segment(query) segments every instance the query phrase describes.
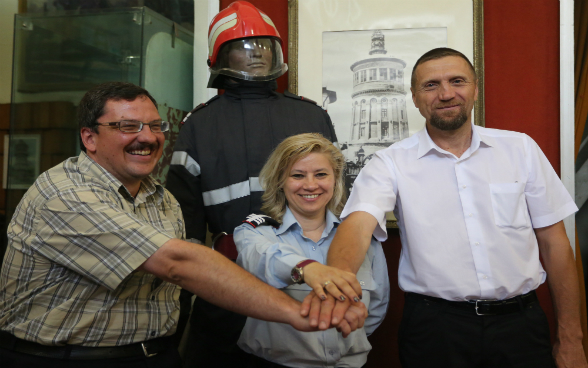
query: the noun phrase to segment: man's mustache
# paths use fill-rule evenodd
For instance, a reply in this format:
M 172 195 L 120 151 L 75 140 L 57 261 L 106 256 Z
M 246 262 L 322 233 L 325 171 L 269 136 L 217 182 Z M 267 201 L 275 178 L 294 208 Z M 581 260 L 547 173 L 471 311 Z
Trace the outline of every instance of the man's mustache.
M 446 104 L 436 105 L 435 108 L 438 109 L 450 107 L 454 107 L 458 106 L 461 107 L 464 105 L 461 103 L 449 103 L 451 104 Z
M 157 143 L 150 144 L 144 143 L 135 143 L 127 148 L 128 151 L 145 150 L 155 151 L 159 148 L 159 144 Z

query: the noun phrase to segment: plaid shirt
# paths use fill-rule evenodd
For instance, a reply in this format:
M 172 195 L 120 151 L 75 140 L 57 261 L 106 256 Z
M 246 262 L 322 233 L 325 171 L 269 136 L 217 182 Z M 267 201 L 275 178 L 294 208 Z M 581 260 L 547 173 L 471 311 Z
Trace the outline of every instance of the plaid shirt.
M 179 204 L 171 194 L 151 178 L 144 179 L 138 194 L 134 199 L 121 182 L 82 152 L 79 157 L 71 158 L 41 175 L 23 197 L 8 227 L 8 247 L 0 275 L 0 328 L 20 338 L 46 345 L 72 344 L 90 346 L 105 346 L 124 345 L 174 334 L 179 313 L 179 287 L 163 281 L 151 274 L 135 270 L 170 238 L 185 238 L 184 224 Z

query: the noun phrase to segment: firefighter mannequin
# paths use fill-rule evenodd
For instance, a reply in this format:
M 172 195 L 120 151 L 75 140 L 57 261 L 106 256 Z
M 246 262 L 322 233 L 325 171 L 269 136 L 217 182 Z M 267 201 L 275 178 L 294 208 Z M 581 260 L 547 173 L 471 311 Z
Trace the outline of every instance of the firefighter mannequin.
M 187 238 L 200 243 L 205 241 L 207 227 L 213 236 L 214 248 L 235 261 L 237 254 L 232 238 L 233 230 L 251 213 L 260 212 L 262 190 L 257 176 L 273 149 L 285 138 L 299 133 L 316 132 L 335 142 L 336 138 L 329 115 L 314 102 L 286 92 L 282 94 L 275 92 L 277 86 L 276 79 L 287 71 L 287 66 L 283 61 L 282 40 L 271 19 L 247 1 L 236 1 L 219 13 L 212 21 L 209 28 L 209 64 L 211 75 L 208 87 L 224 89 L 225 93 L 197 106 L 185 119 L 176 143 L 167 181 L 167 187 L 180 202 L 186 225 Z M 186 359 L 186 367 L 246 367 L 247 354 L 241 351 L 236 344 L 246 318 L 219 308 L 197 297 L 191 314 L 190 343 Z

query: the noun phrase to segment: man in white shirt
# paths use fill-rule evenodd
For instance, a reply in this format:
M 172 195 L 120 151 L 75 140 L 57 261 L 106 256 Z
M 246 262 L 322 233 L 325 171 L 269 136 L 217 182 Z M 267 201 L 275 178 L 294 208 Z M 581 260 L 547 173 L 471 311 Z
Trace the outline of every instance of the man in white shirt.
M 403 367 L 555 367 L 554 360 L 558 367 L 588 367 L 581 343 L 578 283 L 573 255 L 562 220 L 578 210 L 575 204 L 537 144 L 525 134 L 479 127 L 472 124 L 471 113 L 478 94 L 477 80 L 473 66 L 463 54 L 448 48 L 430 50 L 416 62 L 411 81 L 413 101 L 426 120 L 426 128 L 411 137 L 378 152 L 357 178 L 349 200 L 341 217 L 345 219 L 339 228 L 328 255 L 328 264 L 356 273 L 373 236 L 382 242 L 387 238 L 385 213 L 393 210 L 398 220 L 402 245 L 399 273 L 399 285 L 406 293 L 404 313 L 399 333 L 400 355 Z M 534 291 L 547 277 L 558 322 L 557 337 L 552 354 L 547 323 Z M 539 253 L 543 259 L 543 268 L 539 260 Z

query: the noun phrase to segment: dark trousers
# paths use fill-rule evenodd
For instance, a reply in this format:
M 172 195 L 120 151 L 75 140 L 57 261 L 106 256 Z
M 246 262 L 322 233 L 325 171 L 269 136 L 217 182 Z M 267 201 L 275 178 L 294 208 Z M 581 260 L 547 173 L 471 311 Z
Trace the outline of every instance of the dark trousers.
M 240 349 L 236 344 L 248 317 L 225 310 L 197 297 L 194 303 L 190 323 L 190 330 L 186 354 L 184 358 L 184 368 L 226 368 L 247 367 L 247 363 L 251 356 Z
M 72 360 L 54 359 L 21 353 L 0 348 L 0 367 L 3 368 L 181 368 L 181 360 L 177 349 L 172 347 L 152 357 L 138 357 L 119 359 Z
M 251 355 L 251 358 L 250 358 L 247 366 L 243 366 L 243 368 L 289 368 L 286 366 L 271 362 L 259 357 Z M 366 365 L 362 366 L 366 368 Z
M 478 316 L 473 308 L 469 311 L 456 308 L 447 304 L 428 301 L 415 294 L 407 293 L 399 334 L 400 358 L 403 368 L 426 368 L 430 367 L 443 368 L 507 368 L 511 367 L 522 368 L 555 368 L 550 341 L 549 329 L 545 315 L 538 302 L 530 304 L 516 312 L 500 315 Z
M 287 368 L 289 367 L 285 366 L 265 360 L 265 359 L 252 355 L 251 354 L 249 361 L 248 360 L 248 365 L 244 366 L 244 368 Z

